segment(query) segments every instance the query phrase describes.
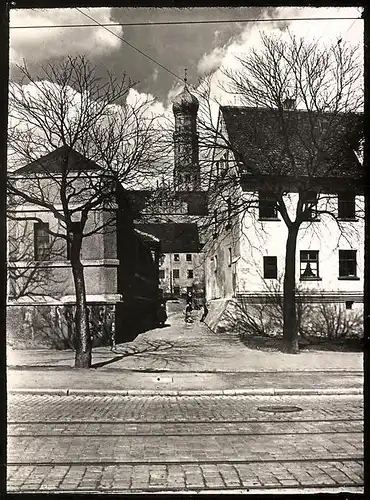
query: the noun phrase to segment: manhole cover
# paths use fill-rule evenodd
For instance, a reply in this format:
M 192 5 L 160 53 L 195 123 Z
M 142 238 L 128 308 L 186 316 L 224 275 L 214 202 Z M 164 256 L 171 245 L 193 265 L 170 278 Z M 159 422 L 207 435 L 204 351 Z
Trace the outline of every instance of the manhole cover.
M 262 411 L 269 412 L 278 413 L 293 412 L 302 411 L 302 408 L 295 406 L 289 406 L 285 405 L 287 406 L 264 406 L 258 407 L 258 411 Z

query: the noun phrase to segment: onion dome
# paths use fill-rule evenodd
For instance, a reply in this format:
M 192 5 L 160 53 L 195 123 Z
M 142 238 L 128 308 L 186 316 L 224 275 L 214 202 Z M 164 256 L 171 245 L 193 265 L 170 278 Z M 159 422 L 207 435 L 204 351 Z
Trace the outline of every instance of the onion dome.
M 195 96 L 191 94 L 187 86 L 187 82 L 185 77 L 185 85 L 183 91 L 173 99 L 172 104 L 173 102 L 173 112 L 176 116 L 176 114 L 196 114 L 198 110 L 199 106 L 199 101 Z

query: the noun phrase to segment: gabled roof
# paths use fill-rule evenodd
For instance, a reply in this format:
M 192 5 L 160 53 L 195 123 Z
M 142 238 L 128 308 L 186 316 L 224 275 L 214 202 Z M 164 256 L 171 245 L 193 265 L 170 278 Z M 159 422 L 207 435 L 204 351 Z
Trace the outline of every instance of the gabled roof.
M 69 157 L 68 160 L 69 172 L 77 172 L 83 169 L 83 171 L 96 171 L 101 170 L 101 167 L 94 162 L 88 159 L 76 151 L 65 146 L 61 146 L 61 147 L 42 157 L 14 171 L 15 174 L 48 173 L 60 173 L 61 171 L 63 159 L 67 153 Z
M 162 252 L 167 253 L 183 253 L 181 252 L 195 253 L 199 251 L 199 238 L 197 225 L 193 223 L 148 223 L 146 224 L 135 224 L 135 228 L 142 232 L 153 235 L 160 240 Z
M 134 230 L 136 234 L 137 234 L 142 238 L 144 242 L 153 243 L 158 243 L 160 242 L 159 238 L 156 237 L 151 234 L 144 232 L 136 228 Z
M 221 126 L 225 127 L 227 135 L 233 149 L 242 156 L 235 161 L 241 162 L 250 173 L 256 172 L 263 175 L 270 175 L 328 177 L 361 177 L 363 173 L 361 165 L 354 151 L 357 148 L 362 135 L 363 115 L 355 113 L 338 114 L 328 113 L 311 113 L 301 110 L 285 110 L 281 116 L 277 110 L 265 108 L 233 106 L 220 106 Z M 295 167 L 291 163 L 285 138 L 287 134 L 289 138 L 288 143 L 295 161 Z M 318 147 L 313 145 L 313 138 L 317 139 L 319 147 L 322 151 L 318 157 Z M 288 134 L 282 132 L 282 123 L 283 119 Z

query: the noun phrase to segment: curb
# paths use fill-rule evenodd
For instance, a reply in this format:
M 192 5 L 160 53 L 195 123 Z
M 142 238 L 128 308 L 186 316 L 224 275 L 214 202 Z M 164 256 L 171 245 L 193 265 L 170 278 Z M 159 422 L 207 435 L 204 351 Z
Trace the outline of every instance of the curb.
M 133 390 L 77 389 L 20 389 L 9 390 L 8 394 L 50 395 L 69 396 L 189 396 L 187 397 L 196 396 L 270 396 L 327 395 L 363 395 L 363 388 L 313 389 L 247 389 L 205 390 Z

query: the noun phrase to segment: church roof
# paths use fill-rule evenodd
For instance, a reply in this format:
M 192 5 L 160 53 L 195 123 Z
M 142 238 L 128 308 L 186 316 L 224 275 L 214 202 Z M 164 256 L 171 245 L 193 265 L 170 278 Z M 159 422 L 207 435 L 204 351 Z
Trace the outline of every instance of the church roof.
M 294 168 L 290 160 L 289 154 L 276 110 L 265 108 L 234 106 L 221 106 L 220 111 L 226 131 L 234 152 L 239 153 L 240 157 L 235 159 L 246 168 L 246 173 L 257 173 L 263 175 L 304 176 L 337 178 L 348 177 L 360 177 L 364 174 L 361 165 L 354 151 L 358 147 L 363 131 L 363 114 L 354 113 L 338 114 L 324 113 L 316 114 L 301 110 L 284 110 L 284 117 L 288 132 L 288 141 L 295 163 Z M 317 138 L 322 156 L 318 156 L 318 147 L 313 145 L 313 137 Z
M 173 105 L 173 114 L 182 113 L 197 113 L 199 106 L 199 102 L 197 98 L 192 94 L 190 92 L 186 83 L 185 83 L 184 87 L 181 93 L 176 96 L 172 101 Z
M 17 169 L 12 173 L 19 174 L 44 173 L 61 173 L 62 169 L 62 161 L 66 154 L 69 156 L 68 161 L 69 172 L 88 171 L 96 171 L 101 170 L 100 166 L 91 160 L 90 160 L 76 151 L 65 146 L 61 146 L 61 147 L 24 166 Z

